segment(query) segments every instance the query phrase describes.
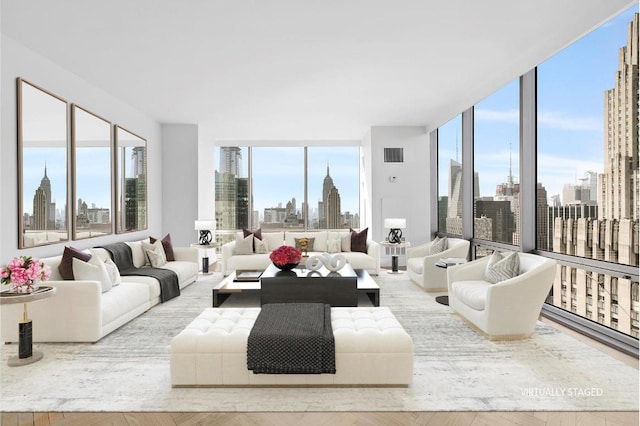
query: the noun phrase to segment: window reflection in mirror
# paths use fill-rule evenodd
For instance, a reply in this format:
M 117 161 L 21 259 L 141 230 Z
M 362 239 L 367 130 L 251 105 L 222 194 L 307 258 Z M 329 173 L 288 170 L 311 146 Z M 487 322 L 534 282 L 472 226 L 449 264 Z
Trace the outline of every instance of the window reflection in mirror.
M 73 223 L 73 236 L 74 240 L 112 234 L 112 177 L 111 124 L 102 118 L 74 104 L 72 108 L 72 125 L 73 195 L 72 213 Z
M 18 77 L 17 81 L 18 111 L 18 179 L 19 207 L 19 248 L 26 248 L 55 243 L 68 240 L 67 207 L 67 102 L 60 98 Z
M 147 180 L 146 167 L 147 163 L 146 140 L 119 126 L 115 126 L 117 177 L 117 232 L 121 233 L 147 229 Z

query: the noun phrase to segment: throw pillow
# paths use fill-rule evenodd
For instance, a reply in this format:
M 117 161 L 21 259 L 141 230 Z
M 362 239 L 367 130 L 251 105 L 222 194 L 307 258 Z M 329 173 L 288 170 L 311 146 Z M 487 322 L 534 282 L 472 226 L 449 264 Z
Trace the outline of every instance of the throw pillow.
M 351 233 L 350 233 L 343 235 L 341 238 L 341 251 L 344 252 L 351 252 Z
M 64 280 L 74 280 L 73 265 L 72 259 L 75 258 L 79 259 L 84 262 L 88 261 L 91 257 L 91 255 L 87 253 L 74 248 L 69 246 L 65 246 L 60 264 L 59 263 L 58 269 L 61 275 Z
M 253 242 L 254 246 L 254 249 L 255 253 L 261 254 L 265 254 L 269 252 L 267 239 L 261 240 L 254 236 Z
M 295 248 L 299 250 L 303 250 L 304 251 L 303 247 L 306 242 L 306 250 L 309 251 L 313 251 L 314 241 L 315 241 L 315 237 L 304 237 L 302 238 L 294 238 L 295 244 Z
M 76 280 L 89 281 L 98 281 L 101 285 L 101 289 L 102 293 L 109 291 L 112 287 L 112 284 L 104 263 L 98 256 L 93 256 L 86 262 L 76 258 L 72 258 L 72 268 Z
M 236 243 L 234 249 L 234 254 L 239 255 L 251 255 L 253 252 L 253 241 L 254 237 L 252 233 L 246 237 L 240 237 L 238 234 L 236 237 Z
M 161 267 L 165 265 L 167 261 L 163 246 L 161 241 L 157 240 L 152 244 L 144 242 L 142 244 L 143 249 L 147 258 L 151 267 Z
M 162 246 L 163 246 L 167 261 L 175 261 L 175 256 L 172 243 L 170 234 L 169 233 L 161 240 Z M 150 243 L 154 244 L 157 239 L 154 238 L 154 237 L 150 237 Z
M 328 240 L 328 253 L 337 253 L 341 252 L 341 238 L 334 238 Z M 349 236 L 349 243 L 350 241 L 350 234 Z
M 252 231 L 247 229 L 243 227 L 242 229 L 243 235 L 245 238 L 251 235 L 259 240 L 263 240 L 261 228 Z M 255 244 L 252 245 L 252 249 L 255 253 Z
M 118 286 L 121 282 L 121 276 L 119 272 L 119 270 L 116 264 L 109 258 L 104 261 L 104 263 L 113 287 Z
M 447 237 L 439 238 L 441 237 L 436 237 L 433 241 L 430 247 L 430 253 L 431 255 L 435 254 L 440 253 L 447 249 Z
M 514 252 L 506 256 L 502 256 L 499 252 L 495 251 L 491 256 L 485 270 L 484 277 L 485 280 L 493 284 L 515 277 L 519 274 L 519 258 L 518 253 Z
M 367 239 L 368 227 L 361 231 L 357 232 L 350 228 L 351 236 L 351 252 L 360 252 L 367 253 Z
M 132 259 L 134 267 L 139 268 L 144 266 L 149 262 L 142 246 L 142 241 L 134 241 L 132 242 L 126 242 L 126 244 L 130 246 L 132 253 Z

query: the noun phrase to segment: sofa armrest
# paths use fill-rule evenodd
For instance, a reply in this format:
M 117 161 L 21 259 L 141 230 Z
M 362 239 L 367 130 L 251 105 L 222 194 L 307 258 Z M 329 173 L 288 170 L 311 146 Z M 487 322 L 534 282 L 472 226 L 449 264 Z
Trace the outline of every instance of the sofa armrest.
M 236 243 L 235 240 L 229 242 L 222 245 L 221 250 L 221 260 L 222 264 L 221 266 L 223 275 L 226 276 L 227 274 L 227 264 L 228 260 L 233 254 L 235 247 Z
M 367 254 L 375 259 L 376 265 L 376 274 L 379 275 L 380 271 L 380 244 L 372 240 L 370 240 L 367 244 Z
M 87 281 L 65 280 L 63 281 L 47 281 L 44 285 L 56 287 L 56 294 L 48 298 L 29 303 L 28 308 L 29 317 L 34 321 L 34 339 L 38 341 L 77 341 L 94 342 L 100 339 L 102 327 L 102 287 L 98 281 Z M 1 340 L 6 342 L 17 341 L 18 322 L 21 318 L 22 304 L 2 305 L 0 311 L 2 320 L 1 331 Z
M 198 248 L 182 247 L 173 247 L 175 259 L 177 261 L 186 261 L 191 262 L 198 263 Z

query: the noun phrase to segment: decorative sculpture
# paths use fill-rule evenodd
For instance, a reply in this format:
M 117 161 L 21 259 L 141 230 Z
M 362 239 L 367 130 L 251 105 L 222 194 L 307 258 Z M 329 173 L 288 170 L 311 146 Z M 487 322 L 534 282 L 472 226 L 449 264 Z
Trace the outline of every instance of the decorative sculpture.
M 331 255 L 327 253 L 321 253 L 323 254 L 310 256 L 306 263 L 306 268 L 315 271 L 319 270 L 323 266 L 333 273 L 341 269 L 346 265 L 347 261 L 345 256 L 341 254 Z

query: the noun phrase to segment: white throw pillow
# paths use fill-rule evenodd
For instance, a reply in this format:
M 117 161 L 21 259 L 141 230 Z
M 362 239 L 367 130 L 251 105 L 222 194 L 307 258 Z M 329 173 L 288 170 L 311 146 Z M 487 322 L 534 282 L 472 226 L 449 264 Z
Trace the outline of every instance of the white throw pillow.
M 162 267 L 167 263 L 165 251 L 161 241 L 157 240 L 152 244 L 150 244 L 145 242 L 141 243 L 145 253 L 149 261 L 150 266 L 155 267 Z
M 491 256 L 485 270 L 484 277 L 485 280 L 493 284 L 513 278 L 519 274 L 519 258 L 518 253 L 514 252 L 506 256 L 502 256 L 499 252 L 495 251 Z
M 236 237 L 236 242 L 234 250 L 234 254 L 239 255 L 249 255 L 253 254 L 253 234 L 249 234 L 246 238 L 238 235 Z
M 101 283 L 102 293 L 109 291 L 112 287 L 111 280 L 104 264 L 98 256 L 92 256 L 88 263 L 76 258 L 72 258 L 72 267 L 75 280 L 84 281 L 97 281 Z
M 146 256 L 142 247 L 142 241 L 135 241 L 133 242 L 126 242 L 126 244 L 130 246 L 132 252 L 132 256 L 133 266 L 137 268 L 143 267 L 147 263 Z
M 267 240 L 260 240 L 254 237 L 254 245 L 255 253 L 261 254 L 265 254 L 269 252 Z
M 104 261 L 105 267 L 109 275 L 111 282 L 114 287 L 120 284 L 121 282 L 121 276 L 119 272 L 119 270 L 116 264 L 109 258 Z
M 339 253 L 341 252 L 342 244 L 341 240 L 338 236 L 338 238 L 330 238 L 328 241 L 328 253 Z
M 433 241 L 430 247 L 430 253 L 431 255 L 435 254 L 440 253 L 447 249 L 447 237 L 439 238 L 441 237 L 436 237 Z
M 101 252 L 97 250 L 93 249 L 88 249 L 91 254 L 92 258 L 96 258 L 101 260 L 104 264 L 111 282 L 112 286 L 118 286 L 121 282 L 121 277 L 117 266 L 109 256 L 103 259 L 103 255 L 104 251 Z

